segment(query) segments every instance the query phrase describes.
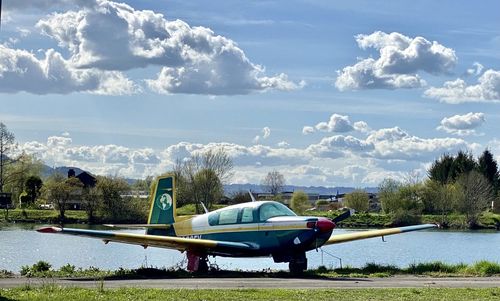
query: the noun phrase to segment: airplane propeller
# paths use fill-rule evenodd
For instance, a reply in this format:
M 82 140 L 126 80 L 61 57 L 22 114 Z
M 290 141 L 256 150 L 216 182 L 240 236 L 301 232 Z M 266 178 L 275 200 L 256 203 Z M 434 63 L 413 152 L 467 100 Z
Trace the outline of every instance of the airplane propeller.
M 354 215 L 355 211 L 354 209 L 348 209 L 348 210 L 344 212 L 338 216 L 332 219 L 332 223 L 333 222 L 336 224 L 348 218 L 353 215 Z

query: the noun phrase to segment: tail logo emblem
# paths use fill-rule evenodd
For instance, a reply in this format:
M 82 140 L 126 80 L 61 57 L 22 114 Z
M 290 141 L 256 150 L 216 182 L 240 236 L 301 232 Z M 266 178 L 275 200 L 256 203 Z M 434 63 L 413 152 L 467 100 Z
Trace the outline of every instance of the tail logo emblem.
M 158 208 L 159 207 L 162 210 L 169 210 L 172 206 L 173 201 L 172 200 L 171 196 L 167 193 L 164 193 L 158 198 L 156 203 Z

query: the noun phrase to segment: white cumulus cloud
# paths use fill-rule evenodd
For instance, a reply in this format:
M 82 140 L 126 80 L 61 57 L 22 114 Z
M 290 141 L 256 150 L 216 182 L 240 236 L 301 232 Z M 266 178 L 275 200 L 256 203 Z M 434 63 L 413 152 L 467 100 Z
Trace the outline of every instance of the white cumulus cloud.
M 127 4 L 104 0 L 98 0 L 92 5 L 88 5 L 77 11 L 69 11 L 62 13 L 55 13 L 37 23 L 37 27 L 46 35 L 57 41 L 60 47 L 67 48 L 71 55 L 71 61 L 74 66 L 83 69 L 96 68 L 102 70 L 122 71 L 151 66 L 157 66 L 161 68 L 156 78 L 145 80 L 146 85 L 155 92 L 164 94 L 175 93 L 222 95 L 247 94 L 253 92 L 273 89 L 289 91 L 303 87 L 303 82 L 296 83 L 289 80 L 286 74 L 279 74 L 275 76 L 266 76 L 263 66 L 252 63 L 234 41 L 214 33 L 211 29 L 199 26 L 193 27 L 181 20 L 168 21 L 162 14 L 147 10 L 137 10 Z
M 134 83 L 119 72 L 115 71 L 102 71 L 94 69 L 87 69 L 83 70 L 74 68 L 71 63 L 64 59 L 61 54 L 52 49 L 46 51 L 43 58 L 38 58 L 32 53 L 25 50 L 12 49 L 0 44 L 0 92 L 9 93 L 14 93 L 23 91 L 35 94 L 46 94 L 50 93 L 65 94 L 73 92 L 88 92 L 100 94 L 115 95 L 131 94 L 137 92 L 138 88 Z
M 457 79 L 453 81 L 448 81 L 443 84 L 443 87 L 431 87 L 423 93 L 427 97 L 437 99 L 442 102 L 452 104 L 456 104 L 470 102 L 500 102 L 500 71 L 489 69 L 482 74 L 478 79 L 478 83 L 469 85 L 462 79 Z
M 318 131 L 327 132 L 342 133 L 349 132 L 354 130 L 367 133 L 365 132 L 371 131 L 367 123 L 363 121 L 359 121 L 354 123 L 354 124 L 350 121 L 349 116 L 333 113 L 330 118 L 327 122 L 321 122 L 317 123 L 314 127 L 310 126 L 304 126 L 302 132 L 305 135 L 313 133 L 317 130 Z
M 379 51 L 379 56 L 377 59 L 367 58 L 360 61 L 354 65 L 346 67 L 339 71 L 335 86 L 340 90 L 385 89 L 412 88 L 422 87 L 427 83 L 419 77 L 418 72 L 422 71 L 432 74 L 448 74 L 456 64 L 457 58 L 453 49 L 444 46 L 435 41 L 429 41 L 422 37 L 411 38 L 396 32 L 388 34 L 383 32 L 378 31 L 368 35 L 361 34 L 356 36 L 356 41 L 361 49 L 373 48 Z
M 470 113 L 463 115 L 455 115 L 450 117 L 446 117 L 441 120 L 440 124 L 437 128 L 438 130 L 442 130 L 452 134 L 464 136 L 465 135 L 477 134 L 475 129 L 482 125 L 485 121 L 484 113 L 474 113 L 470 112 Z

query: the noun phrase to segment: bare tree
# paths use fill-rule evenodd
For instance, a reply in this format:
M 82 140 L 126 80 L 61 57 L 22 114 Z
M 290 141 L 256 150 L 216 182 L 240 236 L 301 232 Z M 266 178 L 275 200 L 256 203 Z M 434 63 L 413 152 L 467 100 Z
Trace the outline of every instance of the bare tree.
M 15 147 L 15 137 L 13 133 L 8 130 L 4 123 L 0 122 L 0 192 L 3 192 L 5 181 L 4 173 L 7 165 L 12 163 L 12 160 L 7 156 L 12 152 Z
M 406 173 L 404 176 L 404 183 L 408 185 L 416 185 L 422 182 L 422 178 L 421 174 L 418 169 L 417 171 L 416 169 Z
M 274 195 L 275 196 L 283 190 L 283 187 L 285 183 L 285 179 L 283 175 L 279 172 L 276 170 L 272 170 L 274 171 L 268 172 L 268 173 L 264 179 L 262 180 L 261 185 L 263 185 L 265 190 L 266 191 Z
M 192 203 L 196 204 L 198 212 L 202 211 L 198 204 L 203 203 L 206 208 L 210 209 L 214 203 L 223 196 L 223 185 L 231 178 L 233 166 L 232 160 L 223 148 L 216 150 L 210 150 L 204 153 L 192 155 L 189 159 L 182 161 L 178 160 L 174 168 L 174 174 L 176 178 L 178 200 L 180 204 Z
M 461 194 L 457 201 L 457 211 L 465 214 L 466 220 L 470 228 L 473 228 L 477 226 L 479 215 L 490 205 L 494 198 L 492 186 L 484 176 L 478 172 L 473 170 L 460 176 L 457 181 L 462 193 Z

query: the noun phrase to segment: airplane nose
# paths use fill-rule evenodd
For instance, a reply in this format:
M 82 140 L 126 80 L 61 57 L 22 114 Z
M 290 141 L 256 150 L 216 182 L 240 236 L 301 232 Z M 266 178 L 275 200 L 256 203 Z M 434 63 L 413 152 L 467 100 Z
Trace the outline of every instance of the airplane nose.
M 325 218 L 319 218 L 317 222 L 316 221 L 316 226 L 319 231 L 323 233 L 326 232 L 328 232 L 332 230 L 336 227 L 336 224 L 329 219 Z

